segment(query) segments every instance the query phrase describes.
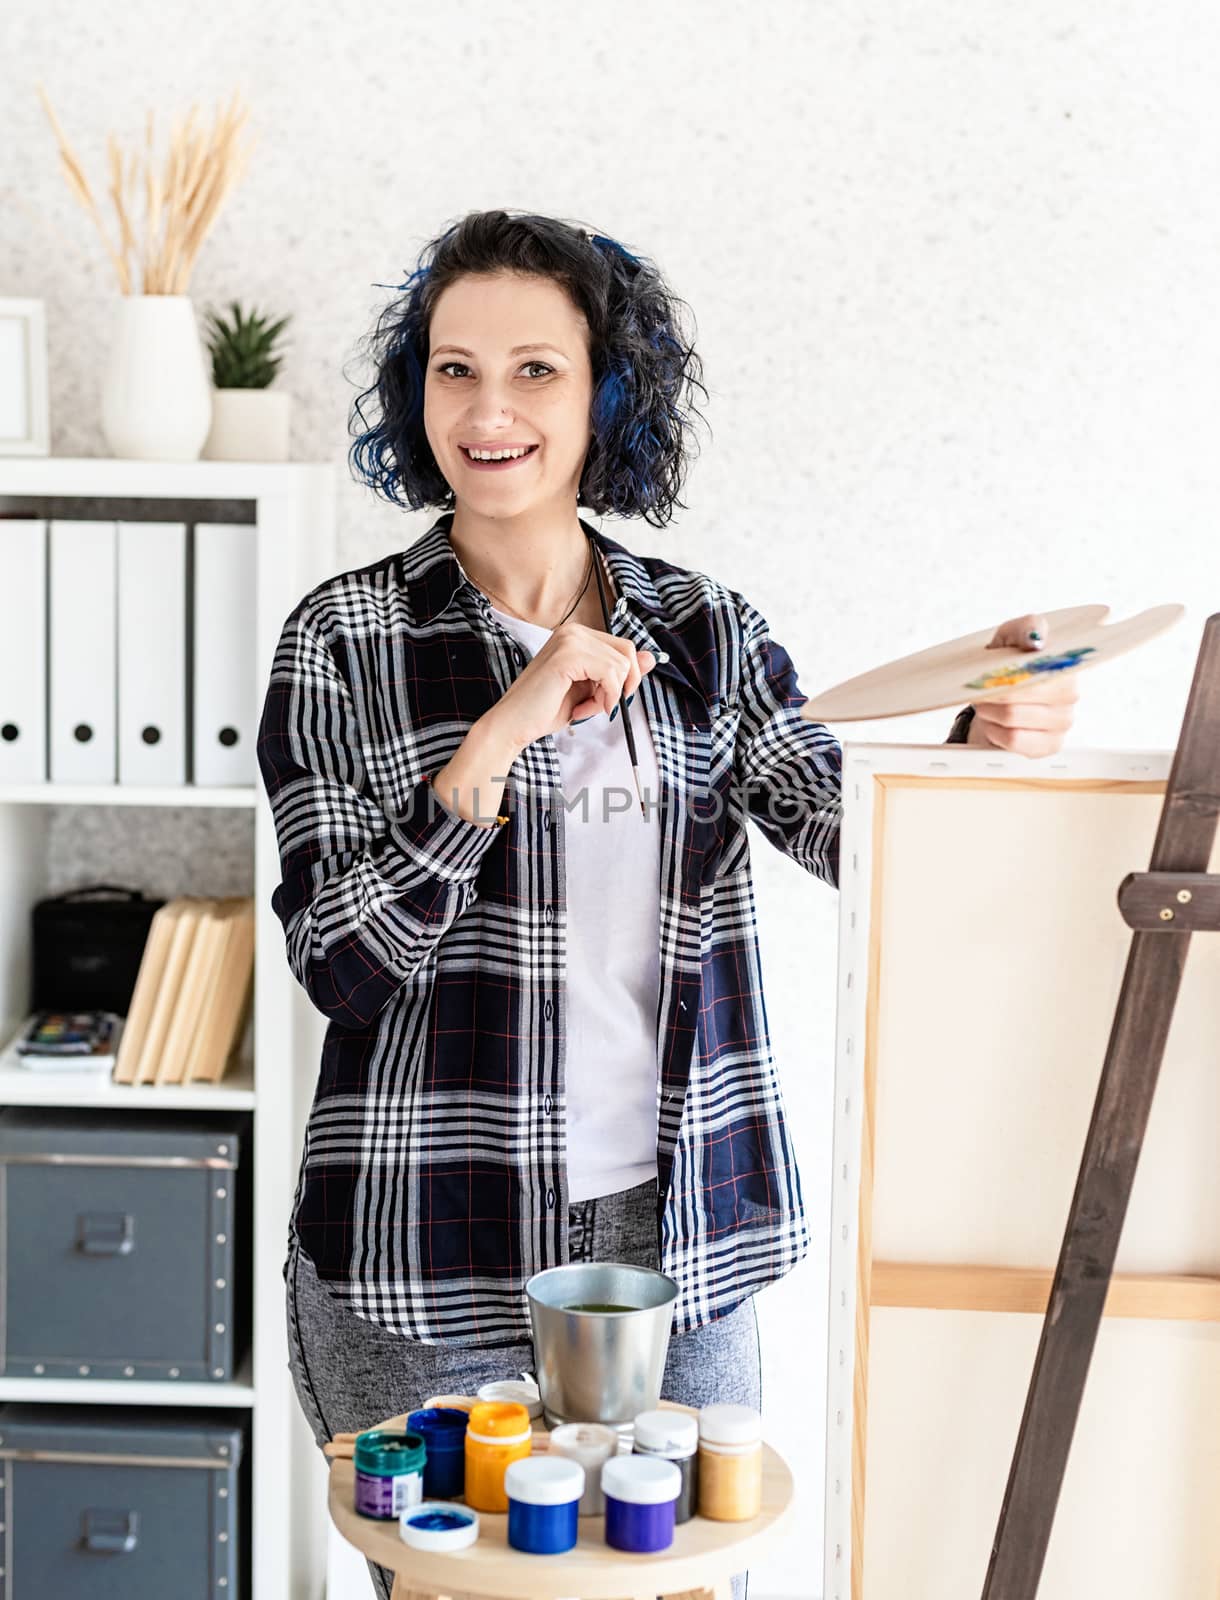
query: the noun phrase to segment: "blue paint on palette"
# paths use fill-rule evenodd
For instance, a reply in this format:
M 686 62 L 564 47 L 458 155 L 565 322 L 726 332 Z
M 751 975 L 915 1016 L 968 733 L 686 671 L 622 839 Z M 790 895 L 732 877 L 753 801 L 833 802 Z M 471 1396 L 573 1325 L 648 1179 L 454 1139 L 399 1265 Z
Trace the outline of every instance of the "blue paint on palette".
M 995 669 L 966 684 L 969 689 L 982 690 L 1024 682 L 1039 673 L 1047 673 L 1065 670 L 1079 665 L 1083 657 L 1095 652 L 1095 647 L 1082 647 L 1051 656 L 1037 656 Z

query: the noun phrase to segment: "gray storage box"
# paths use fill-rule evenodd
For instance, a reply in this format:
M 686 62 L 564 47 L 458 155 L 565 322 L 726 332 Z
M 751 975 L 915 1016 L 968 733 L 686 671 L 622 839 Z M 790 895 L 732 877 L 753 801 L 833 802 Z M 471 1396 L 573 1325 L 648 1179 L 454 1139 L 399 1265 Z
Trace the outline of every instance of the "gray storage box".
M 231 1380 L 248 1342 L 248 1238 L 250 1219 L 246 1196 L 248 1118 L 64 1112 L 7 1107 L 0 1115 L 0 1370 L 9 1375 L 54 1378 L 205 1381 Z
M 0 1405 L 0 1475 L 5 1512 L 0 1539 L 5 1600 L 165 1600 L 169 1596 L 235 1600 L 248 1593 L 248 1474 L 238 1471 L 243 1457 L 244 1425 L 229 1413 L 168 1414 L 144 1408 Z

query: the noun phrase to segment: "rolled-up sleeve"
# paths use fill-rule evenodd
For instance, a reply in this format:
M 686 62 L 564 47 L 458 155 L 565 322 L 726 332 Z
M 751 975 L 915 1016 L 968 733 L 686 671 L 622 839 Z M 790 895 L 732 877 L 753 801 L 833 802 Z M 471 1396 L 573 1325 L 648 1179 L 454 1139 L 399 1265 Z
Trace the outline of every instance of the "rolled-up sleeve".
M 281 880 L 270 901 L 283 926 L 289 966 L 318 1010 L 341 1025 L 366 1026 L 402 986 L 417 974 L 448 928 L 477 897 L 476 878 L 483 858 L 501 836 L 506 816 L 489 823 L 470 821 L 445 808 L 432 789 L 430 775 L 421 775 L 408 792 L 404 814 L 389 818 L 369 792 L 359 727 L 350 690 L 319 623 L 305 601 L 286 620 L 276 649 L 258 731 L 257 756 L 277 835 Z
M 735 781 L 743 788 L 748 812 L 770 842 L 828 885 L 838 888 L 842 753 L 840 743 L 823 724 L 803 719 L 798 712 L 808 698 L 798 687 L 796 670 L 786 649 L 770 636 L 767 619 L 739 593 L 737 599 L 742 631 L 739 732 L 735 756 Z

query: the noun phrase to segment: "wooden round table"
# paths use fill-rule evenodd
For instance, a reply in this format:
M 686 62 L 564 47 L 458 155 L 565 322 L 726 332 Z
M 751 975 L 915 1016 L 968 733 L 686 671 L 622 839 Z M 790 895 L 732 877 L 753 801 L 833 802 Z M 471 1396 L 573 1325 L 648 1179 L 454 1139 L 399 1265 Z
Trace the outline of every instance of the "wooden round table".
M 411 1549 L 400 1538 L 397 1519 L 371 1519 L 355 1512 L 353 1460 L 339 1456 L 331 1460 L 328 1499 L 330 1516 L 343 1537 L 369 1559 L 395 1573 L 394 1600 L 576 1600 L 729 1600 L 731 1575 L 749 1568 L 772 1544 L 788 1519 L 793 1499 L 793 1478 L 781 1455 L 763 1443 L 762 1512 L 752 1520 L 729 1524 L 696 1516 L 678 1526 L 670 1549 L 652 1555 L 634 1555 L 614 1550 L 604 1543 L 604 1519 L 599 1516 L 580 1517 L 577 1546 L 562 1555 L 532 1556 L 511 1548 L 507 1541 L 507 1514 L 479 1512 L 479 1538 L 473 1546 L 449 1554 Z M 407 1422 L 405 1413 L 377 1425 L 388 1430 L 403 1430 Z M 545 1450 L 545 1431 L 538 1427 L 536 1449 Z

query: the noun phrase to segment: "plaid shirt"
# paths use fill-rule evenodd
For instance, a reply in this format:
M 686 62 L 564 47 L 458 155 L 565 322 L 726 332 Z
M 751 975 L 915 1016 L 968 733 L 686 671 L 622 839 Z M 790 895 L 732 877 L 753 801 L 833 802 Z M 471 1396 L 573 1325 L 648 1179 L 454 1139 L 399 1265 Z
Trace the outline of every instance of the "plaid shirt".
M 536 739 L 512 762 L 496 824 L 470 822 L 444 807 L 429 785 L 476 719 L 496 704 L 527 660 L 461 567 L 449 538 L 451 511 L 406 550 L 323 582 L 302 599 L 282 627 L 259 729 L 258 757 L 277 832 L 283 880 L 272 895 L 292 971 L 328 1024 L 295 1196 L 293 1227 L 320 1274 L 357 1314 L 414 1340 L 475 1346 L 530 1339 L 525 1283 L 531 1274 L 569 1259 L 565 1155 L 564 808 L 554 737 Z M 676 1279 L 675 1335 L 722 1316 L 803 1258 L 810 1240 L 766 1024 L 746 820 L 819 880 L 837 888 L 841 749 L 826 727 L 802 719 L 794 665 L 744 596 L 701 573 L 633 553 L 585 523 L 615 582 L 612 632 L 658 655 L 632 706 L 651 728 L 659 769 L 658 1235 L 662 1270 Z

